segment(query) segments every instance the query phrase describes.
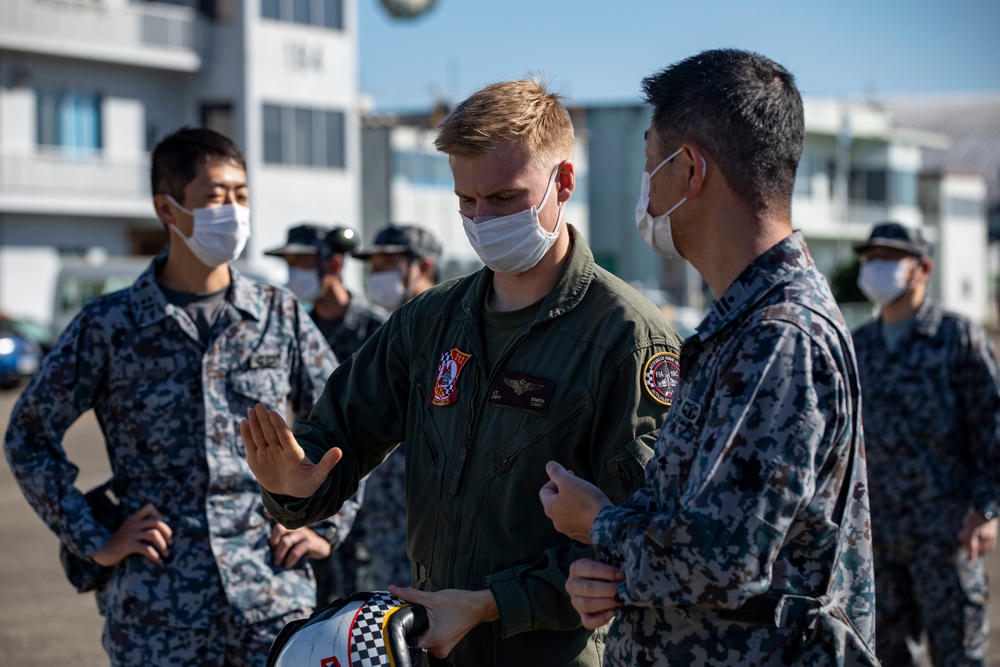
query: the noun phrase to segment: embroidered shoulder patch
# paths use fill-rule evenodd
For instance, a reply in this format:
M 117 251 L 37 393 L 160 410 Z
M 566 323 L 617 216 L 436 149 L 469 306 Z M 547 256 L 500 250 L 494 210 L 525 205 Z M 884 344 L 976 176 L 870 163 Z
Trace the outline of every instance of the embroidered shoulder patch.
M 651 357 L 646 363 L 643 373 L 643 385 L 648 395 L 657 403 L 667 406 L 672 404 L 675 390 L 679 380 L 679 357 L 675 354 L 668 352 L 659 352 Z
M 442 353 L 437 372 L 436 380 L 431 397 L 431 403 L 436 406 L 442 407 L 450 405 L 456 401 L 458 392 L 457 381 L 462 368 L 472 355 L 461 352 L 456 347 L 446 352 Z

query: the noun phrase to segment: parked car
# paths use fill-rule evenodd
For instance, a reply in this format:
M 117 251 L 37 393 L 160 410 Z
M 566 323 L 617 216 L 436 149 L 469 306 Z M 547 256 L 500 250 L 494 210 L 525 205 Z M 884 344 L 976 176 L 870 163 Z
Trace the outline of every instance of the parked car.
M 41 346 L 37 343 L 21 335 L 8 319 L 0 319 L 0 388 L 11 388 L 17 386 L 36 372 L 39 366 L 43 353 Z

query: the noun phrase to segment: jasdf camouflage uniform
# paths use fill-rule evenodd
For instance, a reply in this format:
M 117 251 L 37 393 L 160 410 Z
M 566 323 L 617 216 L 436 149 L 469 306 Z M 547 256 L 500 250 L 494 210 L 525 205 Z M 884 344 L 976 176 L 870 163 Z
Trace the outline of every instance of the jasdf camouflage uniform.
M 95 520 L 82 493 L 73 485 L 79 469 L 67 458 L 60 439 L 82 412 L 93 408 L 105 436 L 116 492 L 127 516 L 151 502 L 174 532 L 168 555 L 160 565 L 134 554 L 114 568 L 107 586 L 98 590 L 98 606 L 110 626 L 120 625 L 197 630 L 214 628 L 220 616 L 239 626 L 265 623 L 312 607 L 316 589 L 306 560 L 289 570 L 273 564 L 268 538 L 275 523 L 265 515 L 257 482 L 246 463 L 239 423 L 257 401 L 282 410 L 289 401 L 296 413 L 310 409 L 336 364 L 328 346 L 297 301 L 285 290 L 253 282 L 232 269 L 232 285 L 208 341 L 200 340 L 196 326 L 182 309 L 168 303 L 153 274 L 166 258 L 158 258 L 130 288 L 93 300 L 67 328 L 15 406 L 5 441 L 5 454 L 28 502 L 74 554 L 87 559 L 106 546 L 114 531 Z M 193 646 L 186 654 L 172 657 L 185 664 L 206 664 Z M 146 647 L 143 665 L 163 660 L 152 645 Z M 324 535 L 330 540 L 337 527 L 329 522 Z M 263 664 L 263 655 L 241 657 Z
M 385 589 L 388 584 L 384 582 L 379 585 L 362 585 L 359 581 L 359 569 L 366 570 L 371 567 L 370 553 L 366 547 L 364 519 L 358 524 L 358 514 L 370 483 L 370 476 L 361 480 L 358 490 L 331 519 L 345 530 L 334 543 L 336 547 L 327 557 L 313 562 L 317 583 L 317 605 L 321 606 L 336 599 L 346 597 L 356 591 Z M 388 316 L 386 311 L 358 296 L 352 294 L 343 317 L 335 321 L 322 320 L 313 309 L 312 318 L 339 360 L 347 359 L 358 350 L 368 337 L 375 332 Z M 405 506 L 400 512 L 398 537 L 402 546 L 405 567 L 408 575 L 409 563 L 405 558 Z M 367 503 L 379 505 L 379 498 L 372 499 L 372 492 L 368 490 Z M 399 486 L 402 486 L 402 468 L 399 472 Z M 372 507 L 360 516 L 370 515 Z
M 795 233 L 754 261 L 725 292 L 681 350 L 681 380 L 655 446 L 655 458 L 646 468 L 646 487 L 620 506 L 608 506 L 599 513 L 590 534 L 599 557 L 626 573 L 616 595 L 622 605 L 608 635 L 605 665 L 832 665 L 851 620 L 868 646 L 873 645 L 873 586 L 865 463 L 857 406 L 859 395 L 849 334 L 825 281 L 815 267 L 800 233 Z M 791 595 L 816 599 L 829 592 L 833 603 L 817 615 L 815 600 L 789 597 L 780 626 L 745 619 L 754 603 Z M 851 457 L 856 468 L 838 536 L 836 508 Z
M 864 413 L 870 466 L 872 519 L 877 583 L 878 654 L 886 666 L 913 664 L 906 643 L 907 636 L 916 639 L 926 630 L 934 665 L 984 665 L 988 626 L 988 586 L 981 558 L 969 564 L 967 552 L 961 549 L 961 531 L 967 515 L 976 508 L 995 513 L 1000 496 L 1000 375 L 993 347 L 982 329 L 963 317 L 943 311 L 939 305 L 927 299 L 919 309 L 908 333 L 890 350 L 882 337 L 880 320 L 869 323 L 854 334 L 864 394 Z

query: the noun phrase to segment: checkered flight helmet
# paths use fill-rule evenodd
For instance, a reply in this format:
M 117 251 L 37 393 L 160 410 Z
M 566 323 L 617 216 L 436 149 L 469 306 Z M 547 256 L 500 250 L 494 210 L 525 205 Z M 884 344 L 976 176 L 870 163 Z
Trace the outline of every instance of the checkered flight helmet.
M 349 597 L 335 601 L 314 613 L 308 618 L 291 622 L 283 628 L 272 644 L 266 667 L 414 667 L 420 663 L 419 650 L 410 648 L 428 628 L 427 614 L 423 607 L 410 604 L 383 591 L 355 593 Z

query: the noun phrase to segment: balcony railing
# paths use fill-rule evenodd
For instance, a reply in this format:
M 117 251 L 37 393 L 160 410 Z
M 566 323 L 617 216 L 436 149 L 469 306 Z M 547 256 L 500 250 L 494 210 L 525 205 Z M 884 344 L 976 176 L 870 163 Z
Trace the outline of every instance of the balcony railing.
M 175 6 L 109 7 L 98 1 L 70 0 L 1 0 L 0 5 L 0 48 L 135 65 L 182 71 L 196 71 L 201 65 L 196 36 L 197 14 L 189 8 Z
M 40 212 L 92 212 L 100 210 L 127 212 L 133 209 L 149 209 L 150 188 L 148 156 L 139 155 L 132 159 L 113 159 L 97 153 L 78 152 L 44 152 L 31 155 L 0 154 L 0 210 L 11 207 Z

